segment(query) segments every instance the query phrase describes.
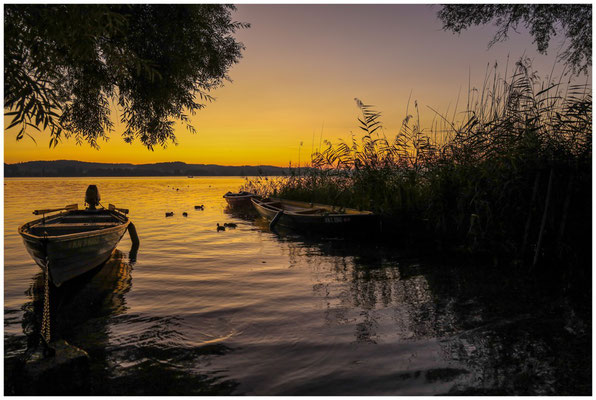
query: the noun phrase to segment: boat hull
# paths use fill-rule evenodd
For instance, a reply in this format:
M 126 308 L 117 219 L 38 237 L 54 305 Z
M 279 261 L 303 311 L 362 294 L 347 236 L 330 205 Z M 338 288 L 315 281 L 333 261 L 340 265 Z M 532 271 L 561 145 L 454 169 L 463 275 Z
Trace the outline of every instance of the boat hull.
M 252 205 L 251 199 L 255 196 L 253 194 L 245 195 L 227 195 L 227 194 L 223 196 L 229 206 L 229 207 L 234 208 L 251 207 Z
M 29 233 L 22 226 L 19 230 L 27 250 L 33 259 L 43 270 L 47 259 L 49 264 L 50 280 L 54 285 L 59 286 L 65 282 L 93 269 L 107 261 L 128 228 L 129 220 L 120 225 L 106 229 L 43 238 Z
M 301 215 L 295 212 L 286 210 L 281 207 L 277 208 L 264 205 L 262 200 L 254 199 L 252 203 L 257 212 L 263 217 L 271 221 L 275 221 L 275 225 L 284 227 L 299 231 L 330 234 L 347 235 L 359 234 L 366 235 L 379 231 L 379 221 L 378 216 L 368 212 L 359 213 L 354 210 L 350 213 L 339 213 L 330 211 L 317 215 Z M 321 205 L 293 201 L 289 202 L 293 205 L 302 206 L 307 211 Z M 283 200 L 279 200 L 282 204 L 287 202 Z

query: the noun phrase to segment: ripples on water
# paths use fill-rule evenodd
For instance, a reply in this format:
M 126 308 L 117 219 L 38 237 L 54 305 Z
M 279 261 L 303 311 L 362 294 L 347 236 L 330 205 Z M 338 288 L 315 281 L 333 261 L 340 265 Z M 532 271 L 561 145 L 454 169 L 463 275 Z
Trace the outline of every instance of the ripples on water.
M 513 394 L 590 394 L 591 361 L 576 350 L 590 341 L 591 327 L 580 321 L 566 303 L 546 304 L 493 269 L 453 266 L 386 246 L 332 239 L 310 239 L 288 233 L 279 235 L 267 231 L 267 224 L 227 212 L 222 195 L 241 186 L 241 178 L 47 178 L 43 179 L 5 179 L 5 264 L 4 275 L 5 381 L 6 393 L 156 394 L 353 395 Z M 126 235 L 109 261 L 96 272 L 65 285 L 56 296 L 55 334 L 90 353 L 90 371 L 78 381 L 39 387 L 23 387 L 9 366 L 27 348 L 27 336 L 39 329 L 41 272 L 29 257 L 15 229 L 31 218 L 32 209 L 82 202 L 89 183 L 97 183 L 103 202 L 130 209 L 142 243 L 135 263 L 128 262 L 129 239 Z M 217 222 L 237 222 L 238 228 L 216 233 Z M 204 212 L 193 208 L 204 203 Z M 172 210 L 175 217 L 164 218 Z

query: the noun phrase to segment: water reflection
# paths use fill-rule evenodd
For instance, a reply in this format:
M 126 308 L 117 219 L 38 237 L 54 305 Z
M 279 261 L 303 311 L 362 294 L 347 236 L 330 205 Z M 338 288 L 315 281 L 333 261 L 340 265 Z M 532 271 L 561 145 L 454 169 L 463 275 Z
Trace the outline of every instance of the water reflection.
M 51 382 L 46 375 L 32 381 L 25 381 L 16 376 L 8 377 L 7 393 L 18 394 L 50 395 L 63 394 L 107 395 L 176 394 L 218 394 L 227 393 L 235 387 L 234 382 L 220 381 L 209 376 L 192 373 L 193 367 L 208 355 L 221 355 L 231 351 L 226 346 L 216 344 L 191 348 L 172 345 L 180 334 L 178 330 L 180 319 L 174 316 L 150 317 L 138 314 L 128 314 L 126 295 L 131 289 L 133 280 L 131 273 L 134 262 L 128 262 L 121 251 L 116 250 L 105 264 L 90 272 L 65 283 L 59 288 L 52 287 L 50 300 L 52 316 L 52 340 L 64 339 L 69 343 L 85 350 L 90 356 L 90 369 L 82 374 L 77 370 L 77 376 L 51 374 Z M 39 334 L 43 308 L 44 274 L 38 273 L 27 293 L 30 299 L 23 307 L 24 313 L 22 321 L 23 331 L 27 337 L 28 347 L 25 357 L 31 356 L 39 350 L 40 338 Z M 110 331 L 120 324 L 132 330 L 135 325 L 141 329 L 114 340 Z M 20 374 L 24 366 L 13 365 L 17 360 L 11 360 L 12 369 L 11 374 Z M 131 261 L 136 259 L 136 251 L 128 255 Z
M 258 214 L 255 209 L 251 206 L 252 207 L 231 207 L 228 205 L 223 209 L 224 213 L 233 217 L 241 219 L 246 221 L 251 222 L 258 216 Z
M 101 337 L 101 343 L 106 344 L 108 335 L 105 331 L 105 318 L 126 312 L 125 294 L 130 290 L 132 282 L 131 273 L 131 265 L 123 261 L 123 254 L 119 251 L 115 251 L 107 262 L 102 266 L 95 269 L 64 284 L 59 288 L 51 287 L 50 294 L 50 303 L 52 319 L 51 333 L 53 339 L 66 338 L 76 340 L 81 333 L 81 328 L 91 321 L 104 321 L 97 326 L 94 343 Z M 23 309 L 25 313 L 22 320 L 23 331 L 29 338 L 30 347 L 36 345 L 43 312 L 44 280 L 43 273 L 39 272 L 34 278 L 30 287 L 26 293 L 31 301 L 24 304 Z M 85 340 L 85 334 L 81 339 Z
M 242 184 L 240 179 L 174 179 L 102 179 L 105 196 L 124 206 L 130 199 L 130 187 L 135 187 L 134 221 L 143 237 L 143 251 L 135 265 L 133 254 L 116 253 L 106 269 L 80 282 L 62 301 L 55 332 L 91 354 L 90 370 L 82 379 L 70 382 L 84 388 L 53 389 L 55 394 L 120 395 L 208 394 L 297 395 L 422 395 L 445 394 L 570 394 L 591 393 L 591 319 L 573 317 L 574 307 L 555 301 L 550 291 L 542 291 L 504 269 L 462 264 L 450 259 L 434 259 L 418 249 L 399 248 L 402 242 L 386 234 L 385 243 L 299 236 L 290 232 L 273 234 L 265 221 L 226 209 L 222 194 Z M 48 204 L 63 204 L 64 197 L 80 195 L 88 179 L 58 181 L 39 179 L 8 182 L 5 199 L 5 366 L 5 393 L 25 394 L 31 382 L 21 382 L 11 360 L 24 352 L 28 340 L 23 331 L 33 338 L 40 316 L 35 287 L 26 298 L 22 293 L 39 270 L 28 256 L 14 228 L 29 217 L 28 205 L 32 194 L 46 197 Z M 215 232 L 216 223 L 237 222 L 237 229 Z M 49 395 L 47 386 L 28 393 Z M 164 211 L 175 211 L 175 218 L 164 219 Z M 131 241 L 125 236 L 120 245 L 125 249 Z M 195 204 L 205 204 L 205 210 L 193 210 Z
M 319 297 L 323 306 L 325 324 L 332 326 L 349 326 L 353 330 L 354 343 L 378 345 L 400 343 L 409 348 L 411 360 L 425 357 L 415 343 L 437 343 L 433 368 L 415 360 L 409 364 L 413 371 L 398 374 L 401 380 L 420 383 L 421 378 L 425 387 L 436 385 L 439 393 L 462 394 L 496 394 L 500 395 L 577 393 L 577 388 L 568 383 L 569 379 L 578 382 L 590 381 L 586 373 L 571 373 L 565 365 L 576 357 L 574 347 L 589 346 L 589 329 L 570 335 L 570 324 L 579 324 L 579 319 L 569 318 L 574 313 L 565 304 L 549 304 L 548 296 L 535 295 L 540 291 L 517 276 L 514 280 L 503 270 L 488 266 L 468 265 L 450 265 L 431 259 L 421 260 L 409 257 L 388 247 L 369 243 L 306 237 L 286 233 L 275 236 L 287 251 L 291 266 L 307 261 L 314 279 L 313 294 Z M 583 357 L 584 370 L 590 371 L 589 360 Z M 335 394 L 347 394 L 340 390 Z

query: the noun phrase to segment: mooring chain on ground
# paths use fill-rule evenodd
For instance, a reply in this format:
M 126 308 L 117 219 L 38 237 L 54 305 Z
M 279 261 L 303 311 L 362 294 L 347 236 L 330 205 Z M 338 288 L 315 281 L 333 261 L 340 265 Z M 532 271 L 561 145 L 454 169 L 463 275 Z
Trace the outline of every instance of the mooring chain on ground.
M 47 345 L 50 343 L 51 336 L 50 317 L 50 301 L 49 294 L 50 296 L 49 279 L 49 261 L 46 256 L 45 262 L 44 275 L 45 275 L 44 296 L 43 317 L 42 319 L 41 334 Z

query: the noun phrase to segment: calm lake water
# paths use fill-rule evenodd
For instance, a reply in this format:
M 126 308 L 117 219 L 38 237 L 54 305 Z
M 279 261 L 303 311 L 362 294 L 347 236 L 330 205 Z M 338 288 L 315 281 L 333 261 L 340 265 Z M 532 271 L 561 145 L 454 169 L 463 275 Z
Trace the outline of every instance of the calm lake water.
M 6 394 L 35 391 L 39 394 L 64 393 L 140 395 L 149 394 L 348 395 L 523 394 L 591 394 L 591 325 L 566 301 L 551 301 L 549 295 L 530 283 L 504 274 L 497 268 L 462 265 L 388 245 L 270 233 L 265 222 L 229 213 L 222 195 L 229 190 L 235 191 L 244 181 L 240 178 L 166 178 L 55 178 L 5 179 L 4 270 L 4 328 L 5 362 L 21 356 L 27 347 L 27 337 L 38 328 L 39 310 L 33 306 L 39 295 L 40 270 L 27 254 L 16 227 L 32 219 L 32 210 L 82 202 L 87 184 L 97 184 L 103 203 L 128 208 L 141 240 L 137 261 L 129 261 L 130 240 L 127 233 L 110 260 L 94 274 L 64 289 L 53 323 L 56 334 L 88 352 L 92 359 L 89 372 L 70 383 L 22 388 L 8 362 L 5 369 Z M 217 233 L 215 223 L 236 222 L 239 227 Z M 194 205 L 205 204 L 205 211 L 195 211 Z M 165 218 L 166 211 L 174 211 L 174 217 Z

